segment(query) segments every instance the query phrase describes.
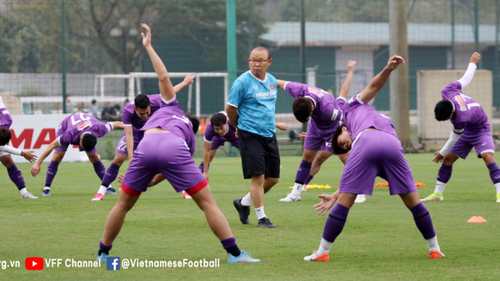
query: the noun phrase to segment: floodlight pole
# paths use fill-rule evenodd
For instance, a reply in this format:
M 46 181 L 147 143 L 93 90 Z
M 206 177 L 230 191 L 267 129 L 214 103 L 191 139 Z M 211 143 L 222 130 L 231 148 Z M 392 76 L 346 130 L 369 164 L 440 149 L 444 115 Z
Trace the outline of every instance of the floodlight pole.
M 300 31 L 301 36 L 300 55 L 301 78 L 301 80 L 303 84 L 307 83 L 306 78 L 306 40 L 305 35 L 306 37 L 305 28 L 305 1 L 303 0 L 299 0 L 301 1 L 300 16 Z M 308 123 L 307 122 L 302 124 L 302 132 L 306 132 L 308 127 Z
M 236 31 L 236 13 L 235 0 L 226 0 L 226 7 L 227 37 L 227 67 L 229 82 L 230 86 L 236 80 L 237 72 L 237 62 Z
M 61 47 L 62 45 L 61 52 L 61 63 L 62 85 L 62 105 L 63 113 L 67 113 L 67 107 L 66 100 L 67 96 L 66 87 L 66 58 L 65 54 L 66 50 L 66 40 L 65 13 L 65 0 L 61 0 Z

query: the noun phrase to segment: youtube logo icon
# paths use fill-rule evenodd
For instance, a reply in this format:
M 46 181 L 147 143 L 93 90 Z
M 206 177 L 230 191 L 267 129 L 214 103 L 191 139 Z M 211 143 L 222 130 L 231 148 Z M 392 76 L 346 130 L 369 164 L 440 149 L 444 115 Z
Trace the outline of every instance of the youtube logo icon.
M 44 266 L 44 262 L 42 257 L 27 257 L 25 261 L 25 266 L 26 270 L 43 270 Z

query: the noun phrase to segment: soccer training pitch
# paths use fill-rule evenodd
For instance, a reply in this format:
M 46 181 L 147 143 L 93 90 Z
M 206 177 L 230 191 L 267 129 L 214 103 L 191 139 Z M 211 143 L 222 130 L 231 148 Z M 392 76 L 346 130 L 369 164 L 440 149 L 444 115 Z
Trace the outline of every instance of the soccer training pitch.
M 368 196 L 366 203 L 354 205 L 349 214 L 345 228 L 331 249 L 329 263 L 304 262 L 302 258 L 318 248 L 326 218 L 317 216 L 312 206 L 318 202 L 317 194 L 334 192 L 338 185 L 343 166 L 339 160 L 333 157 L 326 162 L 310 184 L 329 184 L 332 189 L 312 189 L 302 193 L 302 202 L 282 203 L 277 200 L 286 196 L 293 184 L 301 157 L 282 157 L 281 181 L 265 196 L 265 211 L 277 229 L 258 229 L 256 215 L 252 208 L 249 225 L 241 225 L 232 201 L 249 192 L 249 181 L 242 179 L 240 158 L 215 158 L 210 167 L 210 187 L 217 202 L 230 224 L 239 247 L 263 261 L 255 264 L 227 264 L 227 255 L 218 240 L 210 230 L 203 214 L 192 200 L 185 200 L 165 181 L 144 193 L 126 218 L 125 223 L 113 246 L 110 256 L 143 261 L 191 261 L 220 259 L 220 267 L 216 268 L 144 268 L 131 267 L 117 271 L 108 271 L 105 263 L 99 268 L 81 268 L 65 267 L 66 259 L 81 261 L 95 260 L 94 255 L 102 235 L 106 218 L 117 199 L 117 195 L 106 195 L 104 202 L 90 202 L 100 184 L 90 163 L 62 163 L 52 185 L 52 197 L 41 197 L 47 164 L 42 165 L 42 171 L 36 179 L 31 177 L 29 164 L 18 165 L 25 177 L 28 190 L 40 198 L 36 200 L 20 200 L 18 191 L 8 177 L 6 171 L 2 170 L 0 214 L 0 266 L 0 280 L 149 280 L 153 279 L 164 280 L 187 279 L 202 280 L 288 280 L 295 279 L 326 280 L 491 280 L 499 278 L 500 244 L 498 240 L 500 229 L 500 204 L 495 203 L 495 191 L 483 161 L 471 153 L 466 161 L 460 160 L 454 165 L 452 177 L 444 193 L 445 202 L 425 202 L 433 219 L 440 246 L 446 257 L 438 260 L 429 259 L 427 244 L 416 227 L 412 216 L 398 196 L 389 196 L 387 187 L 375 187 L 373 196 Z M 407 158 L 416 180 L 427 185 L 418 189 L 421 197 L 433 192 L 439 165 L 432 163 L 433 154 L 408 154 Z M 63 259 L 58 268 L 56 262 L 40 271 L 25 270 L 26 257 L 41 257 L 45 259 Z M 477 224 L 466 223 L 473 216 L 481 216 L 489 222 Z M 20 261 L 20 267 L 10 267 L 10 261 Z M 128 162 L 119 171 L 125 172 Z M 118 182 L 112 185 L 118 190 Z

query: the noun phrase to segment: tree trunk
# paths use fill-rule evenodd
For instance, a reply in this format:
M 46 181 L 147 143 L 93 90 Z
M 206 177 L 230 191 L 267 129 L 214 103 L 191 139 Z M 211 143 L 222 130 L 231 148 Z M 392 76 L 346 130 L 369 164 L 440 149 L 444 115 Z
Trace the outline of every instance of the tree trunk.
M 389 48 L 390 56 L 395 55 L 399 55 L 403 57 L 406 63 L 399 66 L 397 70 L 392 73 L 390 80 L 390 102 L 391 120 L 395 127 L 398 136 L 406 153 L 414 150 L 410 137 L 409 112 L 409 62 L 407 36 L 407 6 L 405 0 L 389 0 L 389 23 L 390 43 Z

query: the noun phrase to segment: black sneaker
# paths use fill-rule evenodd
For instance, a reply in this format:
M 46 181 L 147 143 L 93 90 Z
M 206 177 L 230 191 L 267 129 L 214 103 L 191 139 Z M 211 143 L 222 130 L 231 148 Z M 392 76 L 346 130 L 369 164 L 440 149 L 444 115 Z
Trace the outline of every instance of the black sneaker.
M 240 199 L 234 199 L 233 204 L 238 212 L 239 213 L 239 217 L 242 224 L 250 224 L 249 219 L 248 217 L 250 213 L 250 207 L 241 205 L 242 198 L 238 198 Z
M 266 228 L 276 228 L 276 226 L 271 222 L 270 221 L 267 217 L 263 217 L 265 218 L 259 219 L 258 224 L 259 227 Z

